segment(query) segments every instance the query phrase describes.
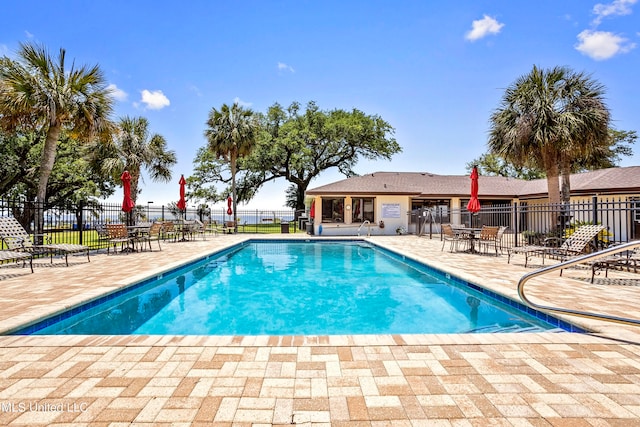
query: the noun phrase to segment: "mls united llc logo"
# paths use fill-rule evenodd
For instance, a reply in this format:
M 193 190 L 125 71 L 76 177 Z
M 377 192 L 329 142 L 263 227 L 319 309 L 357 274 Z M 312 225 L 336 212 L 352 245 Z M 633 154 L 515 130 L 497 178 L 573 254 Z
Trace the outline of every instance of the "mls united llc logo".
M 82 402 L 79 403 L 75 402 L 48 402 L 34 401 L 22 402 L 0 401 L 0 412 L 4 413 L 11 412 L 9 413 L 38 412 L 74 412 L 78 413 L 85 412 L 88 407 L 88 403 Z

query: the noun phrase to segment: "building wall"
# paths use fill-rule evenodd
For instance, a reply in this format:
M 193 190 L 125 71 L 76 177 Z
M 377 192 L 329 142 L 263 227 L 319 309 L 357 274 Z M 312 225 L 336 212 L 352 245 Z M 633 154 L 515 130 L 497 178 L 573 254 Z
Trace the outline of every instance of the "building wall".
M 335 198 L 344 197 L 344 221 L 340 223 L 326 222 L 321 222 L 322 214 L 322 197 L 318 195 L 315 199 L 315 210 L 314 233 L 317 235 L 332 236 L 359 235 L 366 235 L 370 232 L 373 235 L 394 235 L 399 227 L 403 227 L 407 231 L 409 219 L 407 213 L 410 209 L 410 198 L 407 196 L 389 196 L 379 195 L 375 197 L 374 223 L 364 225 L 360 222 L 354 223 L 352 220 L 351 204 L 352 200 L 351 196 L 330 195 L 326 198 Z

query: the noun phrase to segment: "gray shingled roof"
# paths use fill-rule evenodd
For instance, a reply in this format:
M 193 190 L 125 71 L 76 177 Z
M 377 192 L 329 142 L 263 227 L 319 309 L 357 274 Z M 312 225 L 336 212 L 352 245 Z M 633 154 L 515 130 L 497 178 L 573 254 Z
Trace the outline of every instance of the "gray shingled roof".
M 415 197 L 466 197 L 470 190 L 470 178 L 466 175 L 439 175 L 423 172 L 375 172 L 370 174 L 349 178 L 308 190 L 307 195 L 328 195 L 335 194 L 366 195 L 370 194 L 411 195 Z M 640 193 L 640 166 L 605 169 L 571 175 L 571 189 L 573 194 L 596 193 Z M 479 198 L 509 198 L 538 196 L 547 194 L 547 179 L 529 181 L 493 176 L 479 176 Z

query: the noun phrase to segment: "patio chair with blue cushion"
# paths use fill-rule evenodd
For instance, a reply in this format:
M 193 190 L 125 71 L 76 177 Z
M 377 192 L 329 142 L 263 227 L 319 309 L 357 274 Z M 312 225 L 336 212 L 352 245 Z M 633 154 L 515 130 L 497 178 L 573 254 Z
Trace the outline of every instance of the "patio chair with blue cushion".
M 82 252 L 86 252 L 88 261 L 90 262 L 89 253 L 90 247 L 77 244 L 56 244 L 50 243 L 50 237 L 42 236 L 48 243 L 37 245 L 32 242 L 31 237 L 20 223 L 13 217 L 0 217 L 0 238 L 9 250 L 27 252 L 34 254 L 48 253 L 51 257 L 52 262 L 54 253 L 62 253 L 65 257 L 65 262 L 68 267 L 68 254 Z

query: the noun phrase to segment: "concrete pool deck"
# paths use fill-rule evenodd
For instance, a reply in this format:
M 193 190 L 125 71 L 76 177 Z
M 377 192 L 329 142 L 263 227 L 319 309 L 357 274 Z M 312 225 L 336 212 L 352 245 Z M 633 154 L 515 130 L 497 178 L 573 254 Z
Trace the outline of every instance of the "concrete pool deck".
M 640 328 L 579 318 L 567 319 L 594 331 L 590 334 L 557 333 L 261 337 L 140 336 L 0 336 L 0 425 L 198 425 L 242 426 L 258 425 L 431 426 L 631 426 L 640 424 Z M 163 243 L 162 250 L 124 255 L 92 254 L 90 264 L 81 256 L 70 257 L 68 268 L 61 259 L 36 261 L 34 273 L 13 264 L 0 267 L 0 330 L 6 331 L 249 238 L 279 238 L 283 235 L 223 235 L 191 242 Z M 559 277 L 556 272 L 530 282 L 526 291 L 532 299 L 548 304 L 640 319 L 640 274 L 616 272 L 589 284 L 590 270 L 572 268 Z M 517 300 L 516 281 L 533 268 L 524 268 L 521 256 L 508 263 L 505 257 L 442 252 L 440 239 L 410 236 L 378 236 L 369 240 Z M 300 234 L 285 237 L 309 238 Z

